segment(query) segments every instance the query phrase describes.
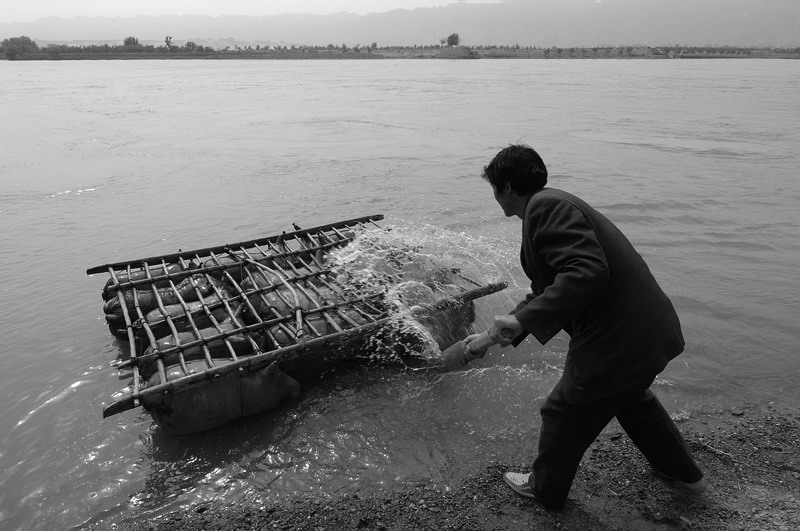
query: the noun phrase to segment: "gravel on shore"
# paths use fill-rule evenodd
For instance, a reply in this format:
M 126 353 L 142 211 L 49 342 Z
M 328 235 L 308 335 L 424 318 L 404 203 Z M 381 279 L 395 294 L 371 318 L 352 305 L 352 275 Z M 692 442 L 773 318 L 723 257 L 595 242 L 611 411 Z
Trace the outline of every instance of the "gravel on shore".
M 155 519 L 115 527 L 132 531 L 251 530 L 273 529 L 292 530 L 365 529 L 374 530 L 519 530 L 542 529 L 603 530 L 660 530 L 675 529 L 698 530 L 786 531 L 800 529 L 800 411 L 780 411 L 772 404 L 763 406 L 719 411 L 681 422 L 680 427 L 701 468 L 705 471 L 709 487 L 705 494 L 692 495 L 655 475 L 649 465 L 618 426 L 605 430 L 585 454 L 565 508 L 559 512 L 546 511 L 534 501 L 518 497 L 501 481 L 503 471 L 529 469 L 534 450 L 518 462 L 496 463 L 457 485 L 423 484 L 392 490 L 324 497 L 301 497 L 273 506 L 199 506 L 185 512 L 173 512 Z

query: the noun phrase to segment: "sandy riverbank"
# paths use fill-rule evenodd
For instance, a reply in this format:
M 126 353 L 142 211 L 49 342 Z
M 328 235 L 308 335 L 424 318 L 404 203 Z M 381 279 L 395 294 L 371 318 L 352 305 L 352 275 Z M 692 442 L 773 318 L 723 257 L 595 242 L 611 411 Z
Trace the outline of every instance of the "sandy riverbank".
M 299 498 L 285 505 L 264 507 L 200 506 L 187 513 L 171 513 L 158 519 L 124 527 L 133 531 L 149 530 L 266 529 L 491 530 L 564 529 L 581 530 L 651 530 L 682 529 L 763 531 L 800 529 L 800 411 L 767 406 L 713 412 L 680 422 L 680 427 L 709 481 L 709 491 L 693 497 L 654 475 L 645 460 L 616 425 L 611 425 L 586 452 L 564 511 L 546 512 L 535 502 L 518 497 L 500 479 L 505 470 L 526 469 L 536 450 L 514 462 L 496 463 L 458 485 L 420 485 L 399 490 L 318 498 Z

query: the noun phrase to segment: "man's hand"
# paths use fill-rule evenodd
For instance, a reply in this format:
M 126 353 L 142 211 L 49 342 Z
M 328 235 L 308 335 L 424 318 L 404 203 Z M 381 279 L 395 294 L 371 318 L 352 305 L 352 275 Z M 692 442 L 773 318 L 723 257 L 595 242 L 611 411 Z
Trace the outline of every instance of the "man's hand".
M 470 335 L 463 340 L 466 346 L 465 352 L 474 357 L 483 357 L 492 344 L 499 344 L 504 347 L 510 345 L 516 337 L 525 330 L 514 315 L 510 315 L 495 316 L 493 325 L 485 332 Z
M 524 328 L 513 314 L 495 316 L 494 321 L 488 332 L 496 342 L 503 346 L 507 346 L 511 344 L 515 338 L 523 332 Z
M 481 347 L 476 347 L 477 343 L 471 346 L 469 344 L 484 335 L 484 333 L 476 333 L 468 336 L 463 340 L 466 346 L 465 353 L 469 353 L 470 359 L 474 359 L 474 357 L 483 357 L 486 353 L 491 345 L 487 344 Z

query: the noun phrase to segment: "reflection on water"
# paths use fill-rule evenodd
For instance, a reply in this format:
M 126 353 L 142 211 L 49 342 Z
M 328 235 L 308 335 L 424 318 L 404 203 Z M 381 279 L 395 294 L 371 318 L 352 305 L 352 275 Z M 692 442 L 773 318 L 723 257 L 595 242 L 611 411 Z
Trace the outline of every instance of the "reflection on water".
M 539 381 L 540 375 L 527 366 L 514 369 L 493 367 L 449 375 L 422 374 L 377 366 L 368 372 L 347 369 L 307 390 L 301 402 L 191 438 L 173 438 L 156 429 L 145 439 L 142 459 L 151 466 L 143 488 L 126 503 L 137 507 L 137 517 L 224 500 L 228 502 L 242 499 L 252 503 L 265 503 L 296 494 L 335 495 L 343 490 L 352 491 L 430 480 L 443 486 L 466 475 L 464 461 L 487 464 L 497 458 L 511 458 L 523 449 L 535 423 L 535 407 L 531 407 L 545 391 Z M 524 388 L 502 384 L 511 380 L 528 383 Z M 497 407 L 507 410 L 501 419 L 495 413 Z

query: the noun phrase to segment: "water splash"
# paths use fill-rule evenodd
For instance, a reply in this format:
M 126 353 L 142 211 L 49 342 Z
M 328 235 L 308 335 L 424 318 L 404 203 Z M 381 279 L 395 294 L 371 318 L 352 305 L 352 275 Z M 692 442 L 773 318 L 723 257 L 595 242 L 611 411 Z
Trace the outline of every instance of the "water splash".
M 374 230 L 360 233 L 348 246 L 332 253 L 332 269 L 336 275 L 357 289 L 382 290 L 391 313 L 390 325 L 381 333 L 369 338 L 367 345 L 370 361 L 397 360 L 407 361 L 409 354 L 428 363 L 436 363 L 443 349 L 472 332 L 471 326 L 475 316 L 473 305 L 467 304 L 442 311 L 430 312 L 425 310 L 438 302 L 454 297 L 464 290 L 464 286 L 477 287 L 480 280 L 479 276 L 468 277 L 462 273 L 462 268 L 453 265 L 464 265 L 466 261 L 447 260 L 453 254 L 442 250 L 460 240 L 451 233 L 433 230 L 423 231 L 390 231 Z

